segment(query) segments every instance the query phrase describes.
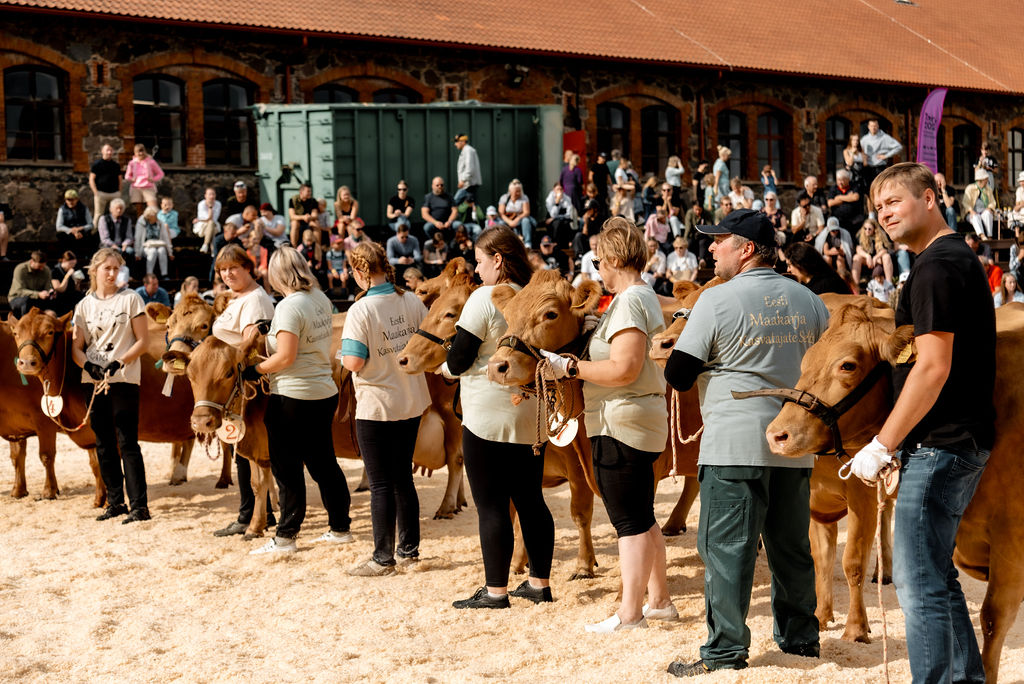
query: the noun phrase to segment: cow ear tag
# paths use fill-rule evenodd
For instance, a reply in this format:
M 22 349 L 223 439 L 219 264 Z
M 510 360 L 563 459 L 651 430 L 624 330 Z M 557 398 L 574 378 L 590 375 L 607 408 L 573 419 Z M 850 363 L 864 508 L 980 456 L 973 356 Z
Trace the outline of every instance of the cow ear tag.
M 227 444 L 235 444 L 243 439 L 245 432 L 245 426 L 242 417 L 236 414 L 228 414 L 224 416 L 221 426 L 216 431 L 217 437 L 223 442 Z
M 158 324 L 166 324 L 167 321 L 169 317 L 167 315 L 161 314 L 156 317 L 155 322 Z
M 901 351 L 896 360 L 896 364 L 903 364 L 908 363 L 915 354 L 916 350 L 913 340 L 910 340 L 907 344 Z
M 566 422 L 563 428 L 556 433 L 549 436 L 549 441 L 554 445 L 558 447 L 566 447 L 574 440 L 578 432 L 578 420 L 574 418 Z M 555 414 L 550 421 L 549 431 L 554 429 L 562 422 L 563 418 L 561 414 Z
M 63 400 L 60 395 L 50 396 L 44 394 L 41 398 L 41 408 L 44 414 L 49 417 L 52 418 L 59 416 L 63 408 Z

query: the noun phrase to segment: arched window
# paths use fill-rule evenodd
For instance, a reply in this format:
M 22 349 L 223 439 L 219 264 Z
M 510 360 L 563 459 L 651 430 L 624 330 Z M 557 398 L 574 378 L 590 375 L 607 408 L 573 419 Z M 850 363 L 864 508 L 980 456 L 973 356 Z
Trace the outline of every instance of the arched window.
M 134 133 L 134 142 L 144 144 L 158 161 L 171 164 L 181 164 L 185 163 L 184 148 L 185 101 L 183 83 L 177 79 L 162 75 L 145 75 L 135 78 L 133 83 Z
M 11 67 L 4 72 L 4 104 L 6 116 L 6 146 L 8 159 L 60 161 L 65 160 L 64 77 L 60 72 L 39 66 Z
M 400 104 L 417 104 L 422 102 L 422 96 L 417 92 L 408 88 L 385 88 L 373 92 L 373 103 Z
M 607 102 L 598 105 L 596 110 L 597 116 L 597 140 L 598 150 L 609 154 L 612 149 L 619 149 L 628 157 L 630 149 L 630 138 L 629 134 L 630 122 L 630 110 L 622 104 Z
M 747 145 L 747 126 L 746 116 L 741 112 L 726 110 L 718 114 L 718 145 L 728 147 L 732 153 L 729 162 L 729 172 L 731 177 L 742 178 L 745 170 L 745 153 Z
M 787 167 L 785 161 L 787 150 L 787 138 L 785 134 L 787 126 L 787 118 L 779 112 L 766 112 L 758 115 L 757 120 L 757 150 L 758 172 L 766 166 L 771 166 L 780 179 L 785 176 L 784 171 Z
M 255 164 L 255 138 L 253 122 L 249 107 L 253 100 L 252 87 L 248 84 L 237 80 L 219 79 L 203 84 L 204 132 L 207 165 L 251 166 Z
M 669 157 L 678 153 L 677 147 L 678 115 L 678 110 L 664 105 L 647 106 L 641 110 L 641 135 L 642 151 L 640 168 L 647 172 L 652 172 L 660 177 L 663 173 Z
M 337 103 L 350 103 L 359 101 L 359 93 L 353 89 L 333 83 L 329 83 L 314 88 L 313 93 L 313 102 L 322 104 Z
M 852 135 L 852 124 L 850 120 L 841 116 L 832 116 L 826 122 L 826 164 L 825 173 L 834 178 L 835 171 L 844 165 L 844 160 L 842 152 L 848 144 L 850 135 Z
M 973 182 L 974 166 L 980 151 L 980 128 L 972 123 L 965 123 L 955 126 L 952 131 L 953 184 L 963 186 Z
M 1017 177 L 1024 169 L 1024 129 L 1018 128 L 1014 128 L 1009 131 L 1007 145 L 1008 161 L 1007 166 L 1009 183 L 1010 187 L 1014 187 L 1018 185 Z

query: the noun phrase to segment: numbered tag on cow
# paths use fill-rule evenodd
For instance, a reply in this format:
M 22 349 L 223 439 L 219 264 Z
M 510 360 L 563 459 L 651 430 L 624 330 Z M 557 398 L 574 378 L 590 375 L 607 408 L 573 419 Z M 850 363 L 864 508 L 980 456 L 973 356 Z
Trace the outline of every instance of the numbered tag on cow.
M 217 437 L 223 442 L 227 444 L 235 444 L 239 442 L 243 439 L 245 432 L 245 427 L 243 419 L 238 414 L 226 414 L 221 425 L 216 431 Z
M 562 428 L 554 434 L 550 434 L 550 432 L 554 430 L 562 423 L 563 419 L 562 414 L 556 414 L 551 418 L 549 429 L 549 441 L 557 447 L 564 447 L 570 444 L 574 439 L 578 432 L 578 422 L 575 418 L 568 420 Z
M 44 394 L 41 398 L 41 409 L 46 416 L 53 418 L 59 416 L 63 408 L 63 400 L 60 395 L 50 396 Z

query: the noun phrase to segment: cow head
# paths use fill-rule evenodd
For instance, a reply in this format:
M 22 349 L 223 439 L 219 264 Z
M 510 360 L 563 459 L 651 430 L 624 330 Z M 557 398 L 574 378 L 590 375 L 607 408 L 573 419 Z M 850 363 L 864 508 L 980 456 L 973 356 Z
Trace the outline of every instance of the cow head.
M 15 364 L 18 371 L 24 375 L 39 376 L 41 380 L 48 380 L 52 383 L 58 381 L 64 369 L 62 353 L 57 352 L 61 340 L 70 329 L 71 313 L 58 317 L 50 313 L 33 308 L 19 320 L 12 312 L 8 317 L 7 322 L 12 331 L 18 349 Z M 58 361 L 53 369 L 49 368 L 51 361 Z
M 416 288 L 415 293 L 427 307 L 431 307 L 433 303 L 456 275 L 463 274 L 472 277 L 473 270 L 463 257 L 455 257 L 448 262 L 440 275 L 424 281 Z
M 561 349 L 579 337 L 585 314 L 596 313 L 602 292 L 599 284 L 593 281 L 585 281 L 575 288 L 562 278 L 558 271 L 540 270 L 534 273 L 529 283 L 518 292 L 508 285 L 498 285 L 492 292 L 492 300 L 503 315 L 508 325 L 506 337 L 514 336 L 536 350 L 543 349 L 552 351 Z M 525 385 L 534 381 L 537 357 L 514 346 L 500 346 L 488 362 L 488 379 L 503 385 Z
M 160 303 L 151 303 L 146 306 L 146 313 L 155 323 L 166 325 L 166 347 L 161 357 L 164 372 L 174 375 L 184 375 L 192 352 L 205 337 L 209 336 L 214 316 L 214 309 L 197 294 L 190 293 L 183 296 L 173 311 Z
M 191 427 L 196 434 L 210 434 L 220 427 L 223 415 L 223 409 L 198 404 L 202 402 L 210 402 L 236 411 L 240 403 L 236 397 L 242 390 L 239 374 L 251 352 L 258 349 L 264 338 L 256 335 L 236 348 L 212 336 L 207 337 L 192 351 L 186 373 L 190 383 L 196 403 L 191 416 Z
M 694 283 L 685 281 L 674 283 L 673 294 L 678 303 L 677 314 L 665 329 L 652 337 L 649 357 L 656 362 L 659 366 L 664 367 L 686 323 L 689 312 L 693 307 L 702 292 L 723 282 L 725 282 L 716 276 L 702 287 L 698 286 Z
M 804 391 L 833 406 L 853 391 L 881 361 L 893 363 L 912 338 L 912 327 L 907 325 L 893 331 L 892 311 L 882 305 L 878 308 L 870 297 L 822 298 L 833 312 L 829 328 L 803 357 L 800 378 L 795 388 Z M 767 427 L 766 434 L 771 452 L 782 456 L 797 457 L 811 453 L 823 453 L 834 447 L 831 430 L 822 421 L 795 403 L 786 403 L 778 415 Z M 891 410 L 890 383 L 885 377 L 839 419 L 839 424 L 846 450 L 852 450 L 868 443 L 878 431 Z
M 455 335 L 455 324 L 459 318 L 468 298 L 477 287 L 471 276 L 463 273 L 457 273 L 445 282 L 440 294 L 431 305 L 428 313 L 420 325 L 421 330 L 437 339 L 448 340 Z M 402 370 L 410 374 L 436 371 L 446 359 L 447 350 L 441 344 L 422 335 L 416 334 L 410 339 L 398 357 L 397 361 Z

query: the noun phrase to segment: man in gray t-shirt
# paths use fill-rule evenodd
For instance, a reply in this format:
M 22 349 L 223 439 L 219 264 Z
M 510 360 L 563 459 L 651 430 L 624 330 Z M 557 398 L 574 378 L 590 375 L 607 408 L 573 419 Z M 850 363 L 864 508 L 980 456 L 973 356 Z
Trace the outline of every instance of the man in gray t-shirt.
M 810 478 L 814 456 L 787 459 L 771 454 L 765 436 L 766 427 L 782 407 L 781 399 L 769 397 L 735 400 L 731 392 L 794 386 L 799 377 L 801 357 L 828 327 L 828 311 L 820 299 L 807 288 L 774 272 L 776 248 L 774 229 L 765 215 L 751 210 L 736 210 L 716 226 L 697 226 L 698 231 L 714 237 L 715 274 L 727 282 L 704 292 L 695 304 L 665 369 L 666 381 L 681 392 L 697 382 L 704 425 L 699 461 L 701 496 L 698 549 L 705 563 L 705 600 L 709 636 L 696 663 L 673 662 L 668 672 L 681 677 L 719 669 L 746 668 L 751 635 L 745 623 L 749 606 L 759 537 L 763 540 L 771 571 L 775 640 L 784 652 L 818 658 L 819 644 L 813 564 L 808 537 Z

